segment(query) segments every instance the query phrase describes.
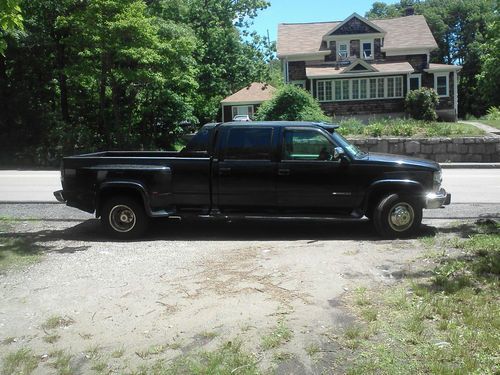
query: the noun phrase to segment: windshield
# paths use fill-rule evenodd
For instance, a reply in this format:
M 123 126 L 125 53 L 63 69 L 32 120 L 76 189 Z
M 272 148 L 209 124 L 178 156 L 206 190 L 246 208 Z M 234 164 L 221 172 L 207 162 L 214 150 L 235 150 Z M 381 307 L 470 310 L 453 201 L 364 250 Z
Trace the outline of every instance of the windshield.
M 355 146 L 348 141 L 342 136 L 336 132 L 332 132 L 332 136 L 336 143 L 350 154 L 355 157 L 362 157 L 367 154 Z

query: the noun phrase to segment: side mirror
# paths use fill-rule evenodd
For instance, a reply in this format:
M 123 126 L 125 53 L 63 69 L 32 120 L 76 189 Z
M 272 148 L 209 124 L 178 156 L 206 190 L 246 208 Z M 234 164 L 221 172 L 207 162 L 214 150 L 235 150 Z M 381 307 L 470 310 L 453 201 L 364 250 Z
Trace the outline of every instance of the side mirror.
M 345 151 L 340 147 L 335 147 L 334 150 L 333 156 L 334 160 L 338 160 L 342 158 L 343 158 L 344 154 L 345 156 Z

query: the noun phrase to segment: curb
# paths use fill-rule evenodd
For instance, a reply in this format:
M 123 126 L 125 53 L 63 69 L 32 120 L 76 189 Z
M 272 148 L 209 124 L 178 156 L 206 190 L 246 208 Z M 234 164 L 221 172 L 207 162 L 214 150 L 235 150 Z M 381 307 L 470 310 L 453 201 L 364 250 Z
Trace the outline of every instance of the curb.
M 444 169 L 495 169 L 500 168 L 500 163 L 491 163 L 486 162 L 482 163 L 439 163 L 443 170 Z

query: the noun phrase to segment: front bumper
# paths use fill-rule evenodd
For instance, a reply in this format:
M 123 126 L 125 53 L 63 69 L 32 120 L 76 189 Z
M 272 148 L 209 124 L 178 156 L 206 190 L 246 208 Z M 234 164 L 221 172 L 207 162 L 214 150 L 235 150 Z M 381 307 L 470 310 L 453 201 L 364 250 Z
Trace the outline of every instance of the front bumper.
M 440 208 L 451 203 L 451 194 L 447 193 L 445 189 L 441 188 L 438 192 L 434 193 L 428 193 L 425 198 L 425 208 L 429 209 L 433 209 Z
M 63 190 L 58 190 L 53 193 L 55 197 L 57 200 L 58 201 L 62 203 L 66 203 L 66 199 L 65 201 L 63 194 Z

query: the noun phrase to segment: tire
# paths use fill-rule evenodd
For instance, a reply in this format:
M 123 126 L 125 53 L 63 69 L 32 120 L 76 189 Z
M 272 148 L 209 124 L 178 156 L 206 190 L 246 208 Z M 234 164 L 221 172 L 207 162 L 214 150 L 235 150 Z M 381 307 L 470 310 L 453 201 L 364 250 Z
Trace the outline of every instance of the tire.
M 106 233 L 117 239 L 127 240 L 141 237 L 148 227 L 149 219 L 146 214 L 143 205 L 136 200 L 128 196 L 118 196 L 116 197 L 112 197 L 105 201 L 101 213 L 101 223 Z
M 374 211 L 373 219 L 375 228 L 379 235 L 385 238 L 405 238 L 411 235 L 420 227 L 422 219 L 422 206 L 414 199 L 404 195 L 396 194 L 391 194 L 381 199 Z

